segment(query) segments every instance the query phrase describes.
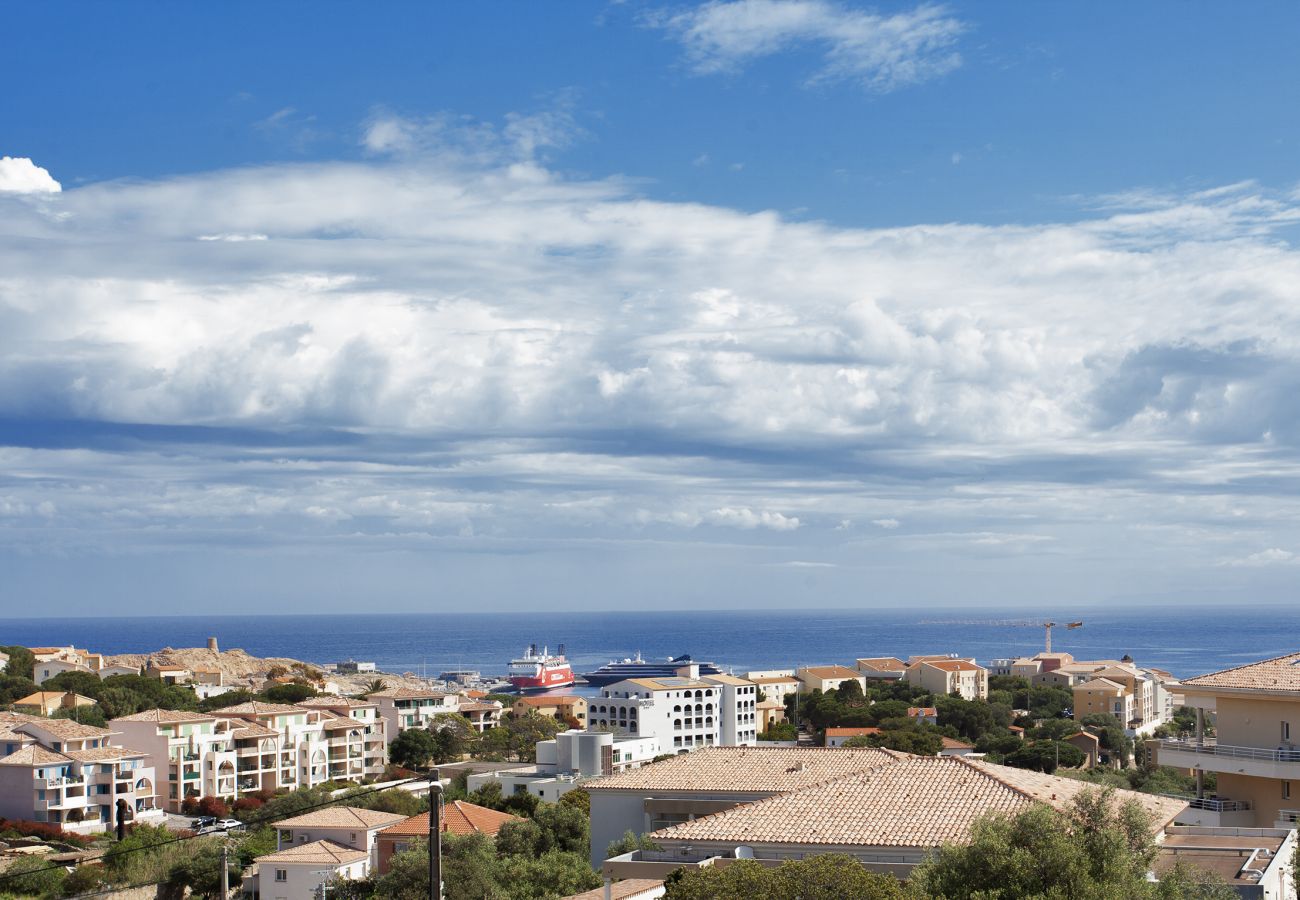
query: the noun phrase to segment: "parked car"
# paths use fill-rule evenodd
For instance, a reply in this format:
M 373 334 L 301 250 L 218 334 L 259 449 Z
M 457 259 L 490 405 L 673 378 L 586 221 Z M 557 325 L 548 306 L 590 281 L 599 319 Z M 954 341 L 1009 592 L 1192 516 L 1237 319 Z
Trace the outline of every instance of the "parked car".
M 192 829 L 197 830 L 213 826 L 217 824 L 217 817 L 209 816 L 201 816 L 192 820 L 191 825 Z
M 245 827 L 244 823 L 235 819 L 222 819 L 215 822 L 215 827 L 220 830 L 225 831 L 241 830 Z

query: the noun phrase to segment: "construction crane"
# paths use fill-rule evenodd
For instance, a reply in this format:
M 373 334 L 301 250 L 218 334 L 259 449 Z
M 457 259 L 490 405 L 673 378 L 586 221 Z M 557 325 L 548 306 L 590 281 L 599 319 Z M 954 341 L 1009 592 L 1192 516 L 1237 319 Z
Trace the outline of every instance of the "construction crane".
M 1042 627 L 1045 631 L 1045 653 L 1050 654 L 1052 651 L 1052 628 L 1058 627 L 1058 623 L 1052 621 L 1040 622 L 1027 622 L 1021 622 L 1007 623 L 1019 627 Z M 1060 623 L 1065 625 L 1066 628 L 1070 630 L 1084 626 L 1083 620 L 1074 622 Z

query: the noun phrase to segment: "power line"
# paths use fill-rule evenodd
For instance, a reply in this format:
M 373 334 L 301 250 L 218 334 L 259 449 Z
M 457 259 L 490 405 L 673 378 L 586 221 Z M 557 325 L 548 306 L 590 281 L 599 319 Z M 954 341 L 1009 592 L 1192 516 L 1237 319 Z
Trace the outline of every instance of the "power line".
M 419 782 L 428 782 L 427 777 L 414 777 L 378 788 L 368 788 L 340 797 L 307 806 L 295 811 L 296 815 L 327 807 L 370 794 L 396 789 L 404 785 Z M 113 855 L 120 857 L 192 840 L 214 836 L 209 834 L 193 834 L 181 836 L 149 845 L 120 851 Z M 10 880 L 38 874 L 56 869 L 65 869 L 66 865 L 52 864 L 45 867 L 17 873 L 0 872 L 0 884 Z M 109 847 L 98 855 L 80 860 L 78 865 L 104 861 L 113 848 Z M 255 818 L 248 822 L 243 823 L 246 828 L 259 826 L 273 823 L 269 815 L 262 819 Z M 161 881 L 141 883 L 130 887 L 138 887 L 162 883 Z

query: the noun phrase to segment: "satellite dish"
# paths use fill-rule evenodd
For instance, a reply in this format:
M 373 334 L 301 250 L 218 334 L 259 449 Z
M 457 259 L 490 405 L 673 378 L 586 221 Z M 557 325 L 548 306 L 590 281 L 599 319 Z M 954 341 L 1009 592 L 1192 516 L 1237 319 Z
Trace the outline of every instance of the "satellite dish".
M 754 859 L 754 853 L 752 848 L 748 846 L 737 846 L 734 851 L 734 857 L 737 859 Z

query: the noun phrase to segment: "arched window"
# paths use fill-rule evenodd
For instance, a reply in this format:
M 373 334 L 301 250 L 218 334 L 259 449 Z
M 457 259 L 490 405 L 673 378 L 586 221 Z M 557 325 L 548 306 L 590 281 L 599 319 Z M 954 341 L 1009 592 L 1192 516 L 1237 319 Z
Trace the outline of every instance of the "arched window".
M 673 724 L 674 730 L 681 730 L 682 726 L 682 719 L 676 719 Z

